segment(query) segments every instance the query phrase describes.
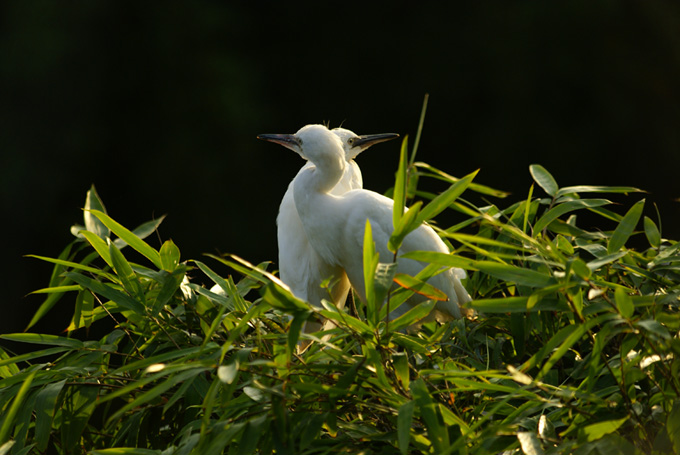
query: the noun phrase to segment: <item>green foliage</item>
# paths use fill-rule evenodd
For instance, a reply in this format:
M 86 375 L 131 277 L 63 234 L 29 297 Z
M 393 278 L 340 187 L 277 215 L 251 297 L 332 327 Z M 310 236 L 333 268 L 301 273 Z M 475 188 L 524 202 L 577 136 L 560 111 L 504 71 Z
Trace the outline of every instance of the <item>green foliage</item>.
M 429 199 L 417 217 L 395 212 L 395 226 L 406 221 L 410 228 L 448 207 L 462 213 L 466 220 L 439 233 L 454 245 L 454 253 L 411 252 L 407 256 L 430 264 L 416 278 L 397 274 L 392 259 L 377 257 L 368 224 L 364 252 L 368 303 L 356 302 L 356 311 L 338 309 L 328 301 L 319 309 L 299 300 L 262 264 L 255 266 L 235 257 L 209 257 L 210 265 L 198 260 L 182 260 L 178 246 L 168 239 L 157 250 L 144 240 L 160 223 L 160 219 L 130 230 L 111 219 L 93 188 L 86 197 L 84 226 L 72 229 L 77 238 L 58 258 L 35 257 L 55 265 L 47 287 L 35 292 L 47 296 L 27 329 L 46 316 L 59 299 L 69 299 L 74 314 L 65 335 L 26 333 L 1 335 L 1 339 L 32 344 L 33 350 L 19 356 L 0 348 L 0 454 L 223 454 L 421 453 L 452 454 L 523 453 L 680 453 L 680 310 L 680 243 L 663 238 L 657 222 L 643 216 L 644 200 L 637 202 L 622 216 L 608 210 L 609 200 L 585 198 L 592 193 L 634 193 L 634 188 L 585 186 L 561 188 L 547 170 L 534 164 L 529 171 L 548 197 L 535 198 L 532 185 L 527 198 L 503 209 L 494 205 L 480 207 L 460 197 L 464 190 L 502 197 L 503 193 L 472 182 L 475 174 L 459 179 L 407 157 L 403 147 L 396 195 Z M 425 281 L 442 267 L 466 268 L 474 315 L 445 324 L 425 323 L 416 331 L 403 332 L 426 317 L 441 294 Z M 389 322 L 385 299 L 394 309 L 416 291 L 433 299 Z M 410 182 L 431 178 L 449 183 L 444 199 L 418 191 Z M 318 316 L 334 321 L 335 327 L 322 333 L 302 333 L 304 321 Z M 585 211 L 602 218 L 602 228 L 584 228 L 577 223 L 577 215 Z M 214 270 L 228 266 L 243 277 L 223 276 Z M 633 239 L 644 246 L 636 250 L 627 246 Z M 211 288 L 198 283 L 203 280 L 216 284 Z

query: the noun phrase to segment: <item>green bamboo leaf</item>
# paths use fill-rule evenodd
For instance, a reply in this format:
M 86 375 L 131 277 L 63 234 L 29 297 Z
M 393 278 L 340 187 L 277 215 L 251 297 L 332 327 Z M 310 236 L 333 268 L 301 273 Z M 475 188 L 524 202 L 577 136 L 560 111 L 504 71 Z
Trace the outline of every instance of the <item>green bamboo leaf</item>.
M 2 425 L 0 428 L 0 444 L 4 444 L 8 441 L 12 427 L 17 424 L 15 418 L 27 394 L 30 389 L 35 376 L 39 370 L 34 370 L 33 372 L 29 373 L 24 381 L 12 403 L 5 415 Z M 28 427 L 28 421 L 24 424 Z
M 161 312 L 164 306 L 169 303 L 180 287 L 186 273 L 186 265 L 181 265 L 171 273 L 165 272 L 164 270 L 161 272 L 163 277 L 160 290 L 151 303 L 152 314 L 157 315 Z
M 419 213 L 422 206 L 422 201 L 418 201 L 405 212 L 396 226 L 388 242 L 388 249 L 393 252 L 396 252 L 401 246 L 405 237 L 411 232 L 418 228 L 421 224 L 418 220 Z
M 555 198 L 559 189 L 559 188 L 557 183 L 551 174 L 542 166 L 537 164 L 534 164 L 529 167 L 530 173 L 537 184 L 549 195 Z
M 622 425 L 629 420 L 628 416 L 621 419 L 603 421 L 585 426 L 579 432 L 582 438 L 583 439 L 588 442 L 597 440 L 610 433 L 614 432 Z
M 598 325 L 618 317 L 616 314 L 606 313 L 588 320 L 584 323 L 578 325 L 566 338 L 559 347 L 555 350 L 536 376 L 536 379 L 539 380 L 545 376 L 552 368 L 569 350 L 574 344 L 590 330 Z
M 142 304 L 145 302 L 145 298 L 144 291 L 140 282 L 139 279 L 126 259 L 119 249 L 115 246 L 114 242 L 110 242 L 108 248 L 111 264 L 121 281 L 123 287 L 131 296 Z
M 633 232 L 640 219 L 644 207 L 645 199 L 642 199 L 635 204 L 629 210 L 623 218 L 615 230 L 610 239 L 607 247 L 607 251 L 609 254 L 613 254 L 619 251 L 624 245 Z
M 533 230 L 535 234 L 540 232 L 551 223 L 564 214 L 577 210 L 587 208 L 599 207 L 605 205 L 611 204 L 611 201 L 604 199 L 582 199 L 565 202 L 557 205 L 544 214 L 536 223 Z
M 407 160 L 408 136 L 405 136 L 401 145 L 399 163 L 395 181 L 393 199 L 394 199 L 393 210 L 393 226 L 399 226 L 402 217 L 404 213 L 406 197 L 407 167 L 408 167 Z
M 390 322 L 390 331 L 398 331 L 411 326 L 429 315 L 435 307 L 436 301 L 432 300 L 428 300 L 428 301 L 420 303 L 416 305 L 405 313 L 394 320 Z
M 413 417 L 415 408 L 415 401 L 409 401 L 400 406 L 398 412 L 397 423 L 398 445 L 400 451 L 402 455 L 407 455 L 410 442 L 410 433 L 413 421 Z
M 452 254 L 427 251 L 413 251 L 401 255 L 399 258 L 411 259 L 427 263 L 440 265 L 450 267 L 457 267 L 469 270 L 476 270 L 473 265 L 473 261 L 464 257 Z
M 385 301 L 393 283 L 397 270 L 397 262 L 393 263 L 378 263 L 375 270 L 374 279 L 374 288 L 376 304 L 379 306 Z
M 593 272 L 599 270 L 603 266 L 613 262 L 625 256 L 629 253 L 626 251 L 620 251 L 613 254 L 609 254 L 598 258 L 591 261 L 587 263 L 587 267 Z
M 462 305 L 476 310 L 483 313 L 519 313 L 545 311 L 569 311 L 567 304 L 553 299 L 544 299 L 536 301 L 529 296 L 517 296 L 510 297 L 483 299 L 477 299 Z
M 674 450 L 676 454 L 680 453 L 680 402 L 676 401 L 673 406 L 667 417 L 666 427 L 666 431 L 670 441 L 673 445 Z
M 83 236 L 90 244 L 104 261 L 112 268 L 112 261 L 110 255 L 109 248 L 105 240 L 93 233 L 88 231 L 80 231 L 79 234 Z
M 0 369 L 8 365 L 13 366 L 21 362 L 28 362 L 34 359 L 42 357 L 50 356 L 64 352 L 69 350 L 69 347 L 57 347 L 34 351 L 27 353 L 9 357 L 4 351 L 0 350 L 3 354 L 0 358 Z M 0 374 L 3 377 L 7 377 L 18 374 L 19 370 L 15 367 L 8 373 L 12 373 L 7 375 Z M 5 335 L 0 335 L 0 338 L 5 337 L 12 334 L 7 334 Z M 14 334 L 17 335 L 24 335 L 22 334 Z M 22 340 L 14 340 L 17 341 L 24 341 Z M 2 373 L 1 369 L 0 373 Z
M 162 450 L 156 450 L 139 448 L 123 447 L 114 448 L 94 450 L 87 453 L 91 455 L 162 455 Z
M 653 220 L 646 216 L 645 216 L 643 220 L 645 234 L 651 246 L 655 248 L 659 248 L 661 244 L 661 235 L 659 230 Z
M 395 283 L 402 287 L 413 291 L 429 299 L 440 301 L 444 301 L 448 300 L 448 296 L 445 293 L 431 285 L 416 278 L 402 273 L 396 273 L 393 279 Z
M 439 407 L 430 394 L 425 383 L 421 378 L 411 383 L 411 392 L 413 396 L 418 410 L 425 425 L 431 443 L 435 453 L 442 453 L 449 447 L 449 438 L 448 434 L 441 411 Z
M 67 347 L 73 349 L 79 349 L 84 346 L 82 341 L 76 339 L 56 336 L 57 335 L 27 333 L 14 333 L 10 334 L 2 334 L 0 337 L 4 339 L 26 343 Z
M 615 297 L 616 305 L 620 313 L 624 318 L 628 319 L 632 317 L 635 309 L 631 296 L 627 292 L 621 288 L 615 288 Z
M 321 301 L 322 305 L 324 309 L 318 311 L 322 316 L 335 322 L 339 327 L 347 327 L 361 334 L 372 334 L 372 329 L 366 323 L 344 312 L 339 310 L 334 306 L 329 304 L 324 300 Z
M 444 172 L 424 162 L 415 162 L 414 164 L 418 169 L 422 169 L 430 173 L 432 177 L 450 183 L 457 182 L 459 179 Z M 469 189 L 478 193 L 485 195 L 501 198 L 507 197 L 510 193 L 492 188 L 481 184 L 471 183 Z M 477 212 L 473 212 L 473 214 L 477 214 Z
M 86 196 L 86 200 L 84 208 L 84 222 L 86 231 L 96 235 L 103 240 L 110 236 L 110 230 L 98 219 L 92 215 L 91 210 L 96 210 L 106 214 L 106 210 L 98 194 L 97 193 L 94 185 L 92 185 Z
M 38 393 L 34 409 L 36 418 L 35 429 L 35 438 L 37 445 L 39 451 L 45 451 L 49 441 L 55 410 L 57 399 L 62 389 L 66 382 L 66 379 L 58 382 L 48 384 Z
M 70 272 L 66 275 L 72 280 L 95 293 L 100 295 L 114 302 L 121 307 L 141 315 L 145 314 L 145 310 L 144 306 L 126 294 L 114 288 L 109 285 L 90 278 L 75 272 Z
M 141 239 L 145 239 L 159 228 L 157 227 L 162 223 L 166 216 L 164 215 L 156 219 L 148 221 L 140 225 L 132 231 L 133 234 Z M 114 241 L 114 242 L 118 248 L 122 250 L 128 244 L 123 240 L 119 238 Z
M 367 311 L 367 317 L 372 321 L 374 325 L 378 323 L 378 313 L 377 309 L 379 304 L 376 300 L 374 282 L 375 276 L 375 272 L 379 262 L 379 255 L 375 250 L 375 244 L 373 240 L 371 224 L 367 218 L 365 226 L 363 249 L 363 266 L 365 294 Z
M 107 215 L 97 210 L 92 210 L 91 213 L 95 216 L 115 234 L 126 243 L 148 259 L 157 267 L 161 270 L 162 266 L 159 253 L 139 237 L 132 232 L 115 221 Z
M 436 197 L 422 209 L 418 215 L 418 225 L 433 218 L 449 206 L 466 190 L 479 171 L 478 169 L 462 178 Z
M 46 257 L 35 255 L 28 255 L 25 257 L 30 257 L 42 260 L 48 262 L 87 272 L 92 273 L 98 275 L 106 275 L 106 273 L 96 268 L 92 267 L 79 263 L 58 259 Z
M 526 268 L 522 268 L 507 264 L 503 264 L 489 261 L 475 261 L 474 265 L 478 270 L 500 279 L 519 285 L 527 286 L 536 288 L 540 288 L 555 284 L 555 279 L 549 275 Z
M 149 390 L 139 395 L 133 400 L 124 405 L 111 415 L 107 421 L 109 425 L 117 420 L 130 410 L 148 403 L 177 385 L 210 369 L 209 367 L 198 366 L 171 376 Z M 161 376 L 154 376 L 155 380 Z
M 554 197 L 558 198 L 565 195 L 574 193 L 578 194 L 583 193 L 621 193 L 626 194 L 636 192 L 645 192 L 645 191 L 634 187 L 614 186 L 591 186 L 582 185 L 578 186 L 574 186 L 561 188 Z
M 178 266 L 180 261 L 180 249 L 176 246 L 172 240 L 165 241 L 160 250 L 160 258 L 163 270 L 165 270 L 169 272 L 173 272 Z
M 78 285 L 66 285 L 64 286 L 58 286 L 40 289 L 32 292 L 29 294 L 43 294 L 62 293 L 74 291 L 79 291 L 83 288 Z

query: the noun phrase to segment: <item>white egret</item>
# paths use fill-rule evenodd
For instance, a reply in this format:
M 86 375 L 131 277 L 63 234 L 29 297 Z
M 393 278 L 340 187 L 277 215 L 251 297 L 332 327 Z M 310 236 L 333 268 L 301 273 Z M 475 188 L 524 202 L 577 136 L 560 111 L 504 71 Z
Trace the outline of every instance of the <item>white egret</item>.
M 279 250 L 279 267 L 281 280 L 290 287 L 295 296 L 318 307 L 323 298 L 330 299 L 339 307 L 343 306 L 350 288 L 350 284 L 344 271 L 338 264 L 325 262 L 310 245 L 295 206 L 293 191 L 297 176 L 291 182 L 281 202 L 277 222 L 277 234 Z M 349 130 L 342 128 L 336 128 L 331 131 L 341 140 L 346 162 L 344 171 L 340 179 L 330 191 L 333 195 L 340 195 L 354 189 L 362 188 L 362 177 L 360 169 L 354 160 L 357 155 L 372 145 L 398 137 L 398 134 L 380 134 L 359 136 Z M 316 323 L 311 323 L 306 327 L 306 331 L 317 331 L 321 326 Z M 314 166 L 311 162 L 307 162 L 298 173 L 298 175 L 306 169 Z M 330 285 L 328 289 L 321 288 L 321 283 L 327 279 Z
M 360 299 L 365 302 L 365 290 L 363 270 L 363 241 L 366 219 L 370 222 L 377 251 L 382 259 L 393 258 L 386 245 L 393 230 L 392 218 L 393 200 L 372 191 L 360 189 L 353 189 L 341 195 L 335 195 L 330 192 L 343 177 L 347 164 L 342 142 L 338 136 L 322 125 L 307 125 L 294 134 L 260 135 L 260 138 L 285 146 L 311 162 L 313 166 L 304 167 L 295 178 L 293 185 L 293 194 L 296 208 L 309 243 L 326 264 L 343 268 Z M 459 318 L 461 314 L 459 304 L 471 300 L 458 277 L 462 270 L 448 269 L 430 279 L 429 283 L 446 293 L 448 300 L 437 302 L 434 315 L 438 319 Z M 406 236 L 398 253 L 421 250 L 449 253 L 448 248 L 430 226 L 423 225 Z M 398 258 L 398 272 L 415 275 L 424 268 L 425 264 L 413 260 Z M 391 318 L 396 318 L 426 298 L 415 293 L 412 298 L 391 313 Z

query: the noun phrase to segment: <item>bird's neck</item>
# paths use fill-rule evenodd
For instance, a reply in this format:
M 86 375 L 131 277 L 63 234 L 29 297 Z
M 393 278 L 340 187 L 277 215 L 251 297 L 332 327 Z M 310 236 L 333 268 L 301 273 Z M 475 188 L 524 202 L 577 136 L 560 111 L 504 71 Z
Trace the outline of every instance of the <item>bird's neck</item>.
M 305 191 L 312 193 L 329 193 L 342 178 L 346 167 L 347 163 L 343 157 L 335 155 L 325 156 L 313 162 L 314 166 L 306 171 L 305 182 Z

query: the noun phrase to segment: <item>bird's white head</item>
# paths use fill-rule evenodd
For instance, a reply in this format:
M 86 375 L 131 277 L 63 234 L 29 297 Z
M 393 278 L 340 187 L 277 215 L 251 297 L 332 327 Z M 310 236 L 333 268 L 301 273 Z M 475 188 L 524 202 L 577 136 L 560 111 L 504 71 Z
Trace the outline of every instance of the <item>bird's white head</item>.
M 344 162 L 345 152 L 341 139 L 324 125 L 315 124 L 311 124 L 303 127 L 294 134 L 264 134 L 258 135 L 258 138 L 279 144 L 294 151 L 304 158 L 315 163 L 331 158 L 341 157 Z
M 258 138 L 279 144 L 298 153 L 303 158 L 314 162 L 320 158 L 336 153 L 339 146 L 343 151 L 347 162 L 352 160 L 360 153 L 375 144 L 397 138 L 398 134 L 390 133 L 367 135 L 358 135 L 350 130 L 343 128 L 336 128 L 329 130 L 325 125 L 311 124 L 303 127 L 294 134 L 262 134 L 257 136 Z

